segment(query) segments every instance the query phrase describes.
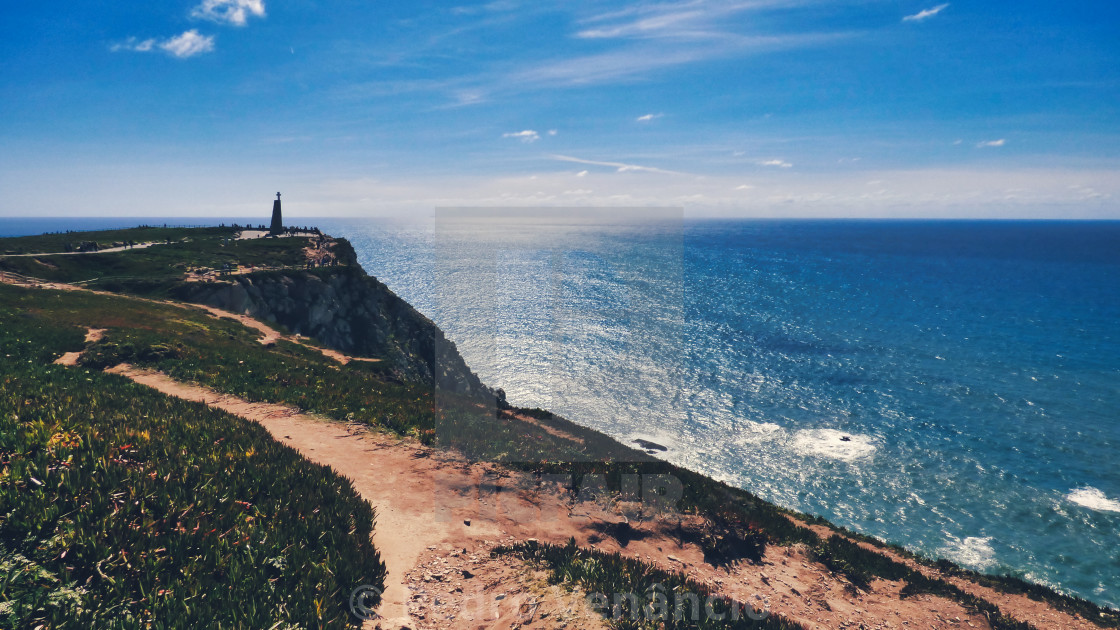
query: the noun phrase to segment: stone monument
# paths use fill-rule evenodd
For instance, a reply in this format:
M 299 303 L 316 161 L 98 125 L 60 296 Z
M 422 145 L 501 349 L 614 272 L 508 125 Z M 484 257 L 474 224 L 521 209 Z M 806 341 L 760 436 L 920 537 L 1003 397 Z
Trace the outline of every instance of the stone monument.
M 277 191 L 277 199 L 274 201 L 272 214 L 271 225 L 269 231 L 269 235 L 274 236 L 278 236 L 282 234 L 284 230 L 281 212 L 281 200 L 280 202 L 281 193 Z

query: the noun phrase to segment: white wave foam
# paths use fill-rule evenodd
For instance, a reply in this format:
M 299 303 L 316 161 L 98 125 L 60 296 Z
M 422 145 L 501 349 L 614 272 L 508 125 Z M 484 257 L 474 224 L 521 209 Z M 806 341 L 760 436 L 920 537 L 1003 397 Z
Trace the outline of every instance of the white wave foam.
M 791 445 L 795 451 L 806 455 L 832 458 L 850 462 L 872 456 L 877 449 L 877 445 L 871 436 L 852 434 L 833 429 L 813 429 L 797 431 L 794 435 Z
M 782 435 L 784 431 L 778 424 L 763 422 L 753 422 L 747 421 L 738 427 L 738 432 L 735 438 L 735 442 L 742 446 L 752 446 L 772 441 Z
M 1071 502 L 1096 511 L 1120 512 L 1120 501 L 1108 498 L 1101 490 L 1088 486 L 1072 490 L 1066 495 L 1066 499 Z
M 950 544 L 940 549 L 939 553 L 949 559 L 954 561 L 963 566 L 977 570 L 983 571 L 991 567 L 996 563 L 995 552 L 991 545 L 992 537 L 965 537 L 963 540 L 950 536 Z

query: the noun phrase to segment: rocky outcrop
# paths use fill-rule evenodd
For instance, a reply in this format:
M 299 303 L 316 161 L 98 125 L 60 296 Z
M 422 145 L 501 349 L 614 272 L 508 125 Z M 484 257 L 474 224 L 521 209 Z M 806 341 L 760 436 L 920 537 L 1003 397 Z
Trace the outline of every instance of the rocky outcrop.
M 387 362 L 402 378 L 437 385 L 441 389 L 467 394 L 493 395 L 469 369 L 453 344 L 434 323 L 376 279 L 366 275 L 357 265 L 310 271 L 274 271 L 232 277 L 228 281 L 184 284 L 178 288 L 176 297 L 185 301 L 212 306 L 282 325 L 294 333 L 312 337 L 327 346 L 351 355 L 379 358 Z

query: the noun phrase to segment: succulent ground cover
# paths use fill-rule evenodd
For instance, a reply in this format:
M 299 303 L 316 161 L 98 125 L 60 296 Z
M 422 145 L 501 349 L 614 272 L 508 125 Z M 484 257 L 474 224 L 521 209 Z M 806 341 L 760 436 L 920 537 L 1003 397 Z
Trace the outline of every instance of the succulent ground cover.
M 176 400 L 97 370 L 52 365 L 61 352 L 81 349 L 85 331 L 66 320 L 81 312 L 108 320 L 134 314 L 114 312 L 114 305 L 70 304 L 72 296 L 0 286 L 0 354 L 5 368 L 0 376 L 0 626 L 13 628 L 252 627 L 348 627 L 353 621 L 347 602 L 353 584 L 380 584 L 386 570 L 370 540 L 375 516 L 371 506 L 356 495 L 348 481 L 273 440 L 260 426 L 203 406 Z

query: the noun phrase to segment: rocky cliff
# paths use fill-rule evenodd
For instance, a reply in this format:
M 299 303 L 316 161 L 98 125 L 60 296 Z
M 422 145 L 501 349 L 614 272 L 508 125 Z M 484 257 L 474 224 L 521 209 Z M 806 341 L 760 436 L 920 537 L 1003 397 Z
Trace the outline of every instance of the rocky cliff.
M 468 368 L 453 344 L 434 323 L 376 279 L 367 275 L 359 267 L 350 265 L 306 271 L 286 270 L 235 276 L 219 282 L 186 283 L 175 291 L 177 299 L 212 306 L 282 325 L 294 333 L 314 338 L 324 345 L 352 355 L 379 358 L 387 362 L 403 378 L 437 385 L 441 389 L 467 394 L 493 395 Z

